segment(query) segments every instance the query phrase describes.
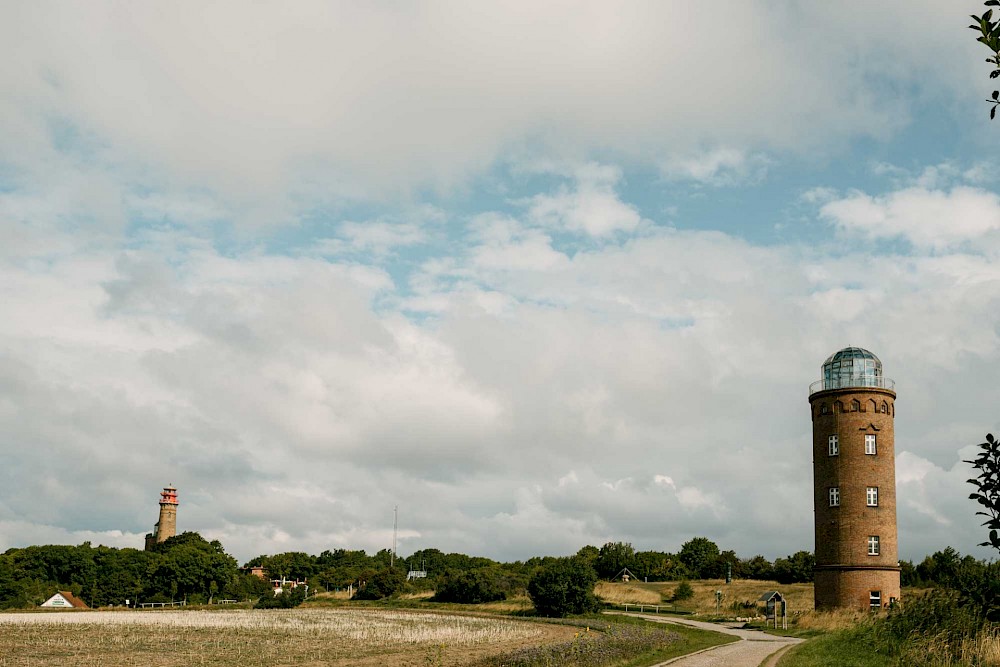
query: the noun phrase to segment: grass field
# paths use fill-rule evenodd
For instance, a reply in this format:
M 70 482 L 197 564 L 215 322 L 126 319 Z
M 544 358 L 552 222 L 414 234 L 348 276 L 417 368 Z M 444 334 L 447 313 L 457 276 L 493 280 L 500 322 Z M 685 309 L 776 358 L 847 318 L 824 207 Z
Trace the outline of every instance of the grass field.
M 447 666 L 464 664 L 497 652 L 546 643 L 570 641 L 579 629 L 499 617 L 479 617 L 400 610 L 354 609 L 306 609 L 294 610 L 62 612 L 0 615 L 0 667 L 43 666 L 70 663 L 94 665 L 146 665 L 161 667 L 209 664 L 221 667 L 253 667 L 271 665 Z
M 730 585 L 720 580 L 696 580 L 688 581 L 694 592 L 693 598 L 672 605 L 678 610 L 714 616 L 716 608 L 715 591 L 722 591 L 720 614 L 724 616 L 749 616 L 755 613 L 754 604 L 761 594 L 767 591 L 779 590 L 787 601 L 789 613 L 797 615 L 813 609 L 813 585 L 809 583 L 783 585 L 773 581 L 745 580 L 734 580 Z M 620 583 L 600 582 L 595 592 L 601 599 L 614 604 L 668 604 L 680 582 Z

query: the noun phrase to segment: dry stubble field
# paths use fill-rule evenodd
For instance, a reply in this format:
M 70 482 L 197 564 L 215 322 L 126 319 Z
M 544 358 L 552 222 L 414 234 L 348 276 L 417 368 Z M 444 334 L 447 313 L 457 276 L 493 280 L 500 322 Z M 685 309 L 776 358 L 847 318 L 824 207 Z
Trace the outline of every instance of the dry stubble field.
M 574 628 L 502 618 L 376 609 L 297 609 L 279 610 L 61 612 L 0 614 L 0 667 L 38 667 L 68 664 L 168 667 L 207 664 L 223 667 L 259 667 L 275 665 L 442 666 L 457 666 L 494 653 L 523 646 L 572 639 Z

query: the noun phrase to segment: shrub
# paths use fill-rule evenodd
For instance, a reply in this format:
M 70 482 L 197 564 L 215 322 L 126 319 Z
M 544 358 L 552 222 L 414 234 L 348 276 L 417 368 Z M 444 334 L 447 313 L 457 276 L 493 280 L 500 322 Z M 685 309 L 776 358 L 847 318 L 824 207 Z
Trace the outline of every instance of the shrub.
M 675 602 L 687 600 L 694 596 L 694 591 L 688 581 L 681 581 L 679 585 L 675 588 L 672 599 Z
M 506 599 L 507 595 L 503 573 L 495 568 L 478 568 L 473 570 L 463 571 L 449 571 L 439 580 L 434 598 L 435 601 L 474 604 L 496 601 Z
M 405 576 L 400 569 L 386 568 L 373 574 L 357 592 L 353 599 L 366 600 L 374 600 L 387 598 L 398 594 L 406 584 Z
M 286 608 L 291 608 L 298 607 L 305 599 L 305 587 L 295 587 L 283 590 L 279 595 L 266 594 L 261 597 L 254 606 L 255 609 Z
M 580 614 L 598 610 L 600 604 L 593 591 L 597 580 L 597 575 L 593 567 L 581 559 L 574 557 L 559 559 L 537 570 L 530 579 L 528 585 L 528 594 L 538 613 L 545 616 L 563 617 L 569 614 Z

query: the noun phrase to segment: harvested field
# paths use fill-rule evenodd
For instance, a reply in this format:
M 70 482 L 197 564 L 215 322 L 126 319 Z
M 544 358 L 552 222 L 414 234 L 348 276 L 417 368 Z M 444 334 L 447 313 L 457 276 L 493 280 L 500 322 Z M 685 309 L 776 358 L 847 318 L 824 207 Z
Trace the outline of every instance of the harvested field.
M 342 666 L 427 665 L 457 666 L 503 651 L 574 638 L 574 628 L 500 618 L 375 609 L 63 612 L 48 613 L 0 614 L 0 667 L 61 665 L 68 662 L 92 665 L 145 665 L 163 667 L 205 664 L 246 667 L 270 665 Z

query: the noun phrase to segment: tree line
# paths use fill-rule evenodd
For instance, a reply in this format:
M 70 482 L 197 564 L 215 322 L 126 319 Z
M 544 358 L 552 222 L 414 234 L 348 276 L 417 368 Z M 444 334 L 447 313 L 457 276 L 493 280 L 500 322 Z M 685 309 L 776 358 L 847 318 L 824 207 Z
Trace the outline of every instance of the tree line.
M 83 544 L 76 546 L 54 545 L 13 548 L 0 555 L 0 608 L 35 607 L 58 590 L 69 590 L 92 606 L 122 605 L 127 601 L 208 603 L 220 599 L 257 599 L 272 590 L 268 579 L 308 580 L 311 591 L 355 590 L 360 598 L 380 598 L 406 591 L 433 590 L 437 600 L 472 603 L 498 600 L 528 591 L 531 577 L 545 568 L 560 569 L 568 559 L 548 556 L 507 563 L 428 547 L 403 558 L 394 558 L 387 548 L 370 555 L 363 550 L 335 549 L 313 555 L 299 551 L 257 556 L 240 567 L 218 541 L 208 541 L 192 531 L 171 538 L 148 551 Z M 696 537 L 684 543 L 678 552 L 637 551 L 627 542 L 609 542 L 600 547 L 587 544 L 571 557 L 575 568 L 592 570 L 594 579 L 610 580 L 626 572 L 638 580 L 665 581 L 726 578 L 772 580 L 787 584 L 813 581 L 814 554 L 804 550 L 772 561 L 759 554 L 745 559 L 704 537 Z M 902 561 L 902 584 L 913 586 L 950 585 L 979 562 L 949 547 L 926 558 L 919 564 Z M 254 565 L 264 569 L 266 580 L 247 573 Z M 407 580 L 408 571 L 426 572 L 426 577 Z

